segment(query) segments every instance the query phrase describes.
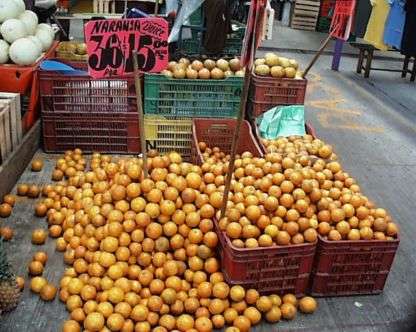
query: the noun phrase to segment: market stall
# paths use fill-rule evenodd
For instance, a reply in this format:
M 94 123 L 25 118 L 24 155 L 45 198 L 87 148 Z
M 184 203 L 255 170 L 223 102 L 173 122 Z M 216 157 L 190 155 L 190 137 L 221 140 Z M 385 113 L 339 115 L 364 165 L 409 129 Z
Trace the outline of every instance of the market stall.
M 174 52 L 168 47 L 168 21 L 159 17 L 92 20 L 84 26 L 85 40 L 53 43 L 55 34 L 48 24 L 38 25 L 32 12 L 25 10 L 20 0 L 14 0 L 6 7 L 0 5 L 1 32 L 7 46 L 0 75 L 23 70 L 16 78 L 28 76 L 24 83 L 9 81 L 0 88 L 0 114 L 1 180 L 8 175 L 1 192 L 0 217 L 5 220 L 15 213 L 35 219 L 29 228 L 0 225 L 0 314 L 22 307 L 21 297 L 29 304 L 56 301 L 56 306 L 46 303 L 44 308 L 67 309 L 59 324 L 61 331 L 208 331 L 225 328 L 227 332 L 245 332 L 257 325 L 295 319 L 299 312 L 307 321 L 318 308 L 316 297 L 373 294 L 382 293 L 400 241 L 398 226 L 386 209 L 377 206 L 363 192 L 352 175 L 346 172 L 332 146 L 319 138 L 304 116 L 305 94 L 308 82 L 297 61 L 274 53 L 254 57 L 267 21 L 264 1 L 253 0 L 239 45 L 231 48 L 239 54 L 227 54 L 226 46 L 208 56 L 199 50 Z M 27 275 L 16 277 L 5 253 L 9 245 L 41 248 L 32 256 L 20 257 L 19 264 L 27 265 Z M 28 90 L 37 96 L 30 121 L 22 123 L 21 102 Z M 42 126 L 42 148 L 47 157 L 30 160 L 38 146 L 40 122 Z M 53 267 L 62 265 L 62 260 L 66 267 L 58 283 L 52 281 Z M 16 243 L 30 229 L 31 243 Z M 30 182 L 18 178 L 27 164 Z M 39 331 L 58 326 L 55 321 L 48 326 L 31 326 Z M 33 17 L 32 33 L 28 32 L 26 16 Z M 42 176 L 43 185 L 33 184 L 37 176 Z M 29 202 L 34 206 L 29 211 L 21 208 Z M 234 34 L 226 34 L 223 39 L 225 45 Z

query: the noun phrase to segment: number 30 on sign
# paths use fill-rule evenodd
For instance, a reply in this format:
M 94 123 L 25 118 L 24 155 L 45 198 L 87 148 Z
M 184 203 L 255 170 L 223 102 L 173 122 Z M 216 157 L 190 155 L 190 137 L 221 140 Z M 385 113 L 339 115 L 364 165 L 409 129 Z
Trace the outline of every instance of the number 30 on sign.
M 140 19 L 121 19 L 90 21 L 85 26 L 85 37 L 87 45 L 89 74 L 94 78 L 98 78 L 120 76 L 131 74 L 134 70 L 133 65 L 133 50 L 137 50 L 139 70 L 143 72 L 159 72 L 166 68 L 168 64 L 168 23 L 162 18 L 144 18 Z

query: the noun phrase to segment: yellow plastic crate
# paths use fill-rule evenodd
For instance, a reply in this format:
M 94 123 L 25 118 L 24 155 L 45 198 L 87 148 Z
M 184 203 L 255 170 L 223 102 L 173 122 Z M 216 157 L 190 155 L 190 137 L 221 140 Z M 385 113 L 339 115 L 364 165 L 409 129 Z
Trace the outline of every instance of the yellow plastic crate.
M 145 136 L 148 149 L 155 149 L 162 154 L 167 153 L 172 151 L 176 151 L 181 154 L 184 160 L 190 161 L 191 157 L 192 129 L 192 118 L 168 118 L 160 116 L 149 115 L 145 115 L 144 123 L 145 131 Z

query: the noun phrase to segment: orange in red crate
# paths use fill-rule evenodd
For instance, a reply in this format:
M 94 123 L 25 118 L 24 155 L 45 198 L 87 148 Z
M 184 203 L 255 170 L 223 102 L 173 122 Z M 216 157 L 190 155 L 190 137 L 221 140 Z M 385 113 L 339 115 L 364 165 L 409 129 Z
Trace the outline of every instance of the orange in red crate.
M 266 152 L 266 148 L 262 142 L 262 139 L 259 133 L 259 129 L 254 119 L 251 123 L 252 129 L 255 135 L 256 139 L 258 139 L 259 144 L 263 152 Z M 305 123 L 305 132 L 310 135 L 315 139 L 317 139 L 318 138 L 316 134 L 316 132 L 313 126 L 309 123 Z
M 203 158 L 199 146 L 199 142 L 204 142 L 210 147 L 219 147 L 221 151 L 227 154 L 231 153 L 231 148 L 234 132 L 238 121 L 234 119 L 193 119 L 192 132 L 193 136 L 192 143 L 192 162 L 198 164 L 203 164 Z M 237 153 L 250 152 L 256 157 L 261 157 L 263 154 L 257 140 L 252 132 L 248 121 L 244 120 L 241 127 L 240 138 L 237 148 Z

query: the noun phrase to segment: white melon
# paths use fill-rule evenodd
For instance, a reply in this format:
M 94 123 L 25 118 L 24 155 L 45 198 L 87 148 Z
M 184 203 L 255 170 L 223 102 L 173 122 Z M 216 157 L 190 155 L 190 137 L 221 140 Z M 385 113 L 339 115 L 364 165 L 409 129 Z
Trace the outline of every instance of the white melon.
M 45 23 L 42 23 L 38 25 L 36 32 L 39 30 L 44 30 L 48 32 L 52 37 L 53 38 L 55 37 L 55 33 L 50 25 Z
M 11 44 L 12 43 L 16 40 L 22 38 L 26 36 L 26 30 L 25 26 L 21 20 L 17 19 L 9 19 L 3 23 L 0 30 L 4 40 L 5 40 Z
M 39 31 L 39 28 L 36 32 L 35 36 L 39 39 L 42 44 L 42 51 L 47 51 L 51 46 L 53 42 L 53 36 L 50 35 L 46 30 L 40 29 Z
M 38 25 L 38 19 L 37 15 L 33 12 L 29 10 L 27 10 L 20 14 L 18 18 L 22 21 L 25 26 L 27 35 L 34 35 L 36 32 Z
M 21 13 L 25 11 L 26 7 L 24 0 L 12 0 L 15 2 L 19 9 L 20 14 Z
M 38 49 L 34 42 L 27 38 L 22 38 L 17 40 L 10 46 L 9 53 L 10 58 L 15 64 L 23 66 L 30 65 L 34 64 L 41 54 Z
M 8 62 L 9 58 L 9 44 L 5 41 L 0 39 L 0 64 L 3 64 Z
M 11 0 L 1 0 L 0 3 L 0 23 L 12 18 L 16 18 L 21 12 L 21 8 L 20 7 L 15 1 Z
M 37 47 L 40 53 L 42 52 L 43 48 L 42 42 L 40 41 L 38 37 L 34 36 L 28 36 L 27 38 L 33 42 Z

